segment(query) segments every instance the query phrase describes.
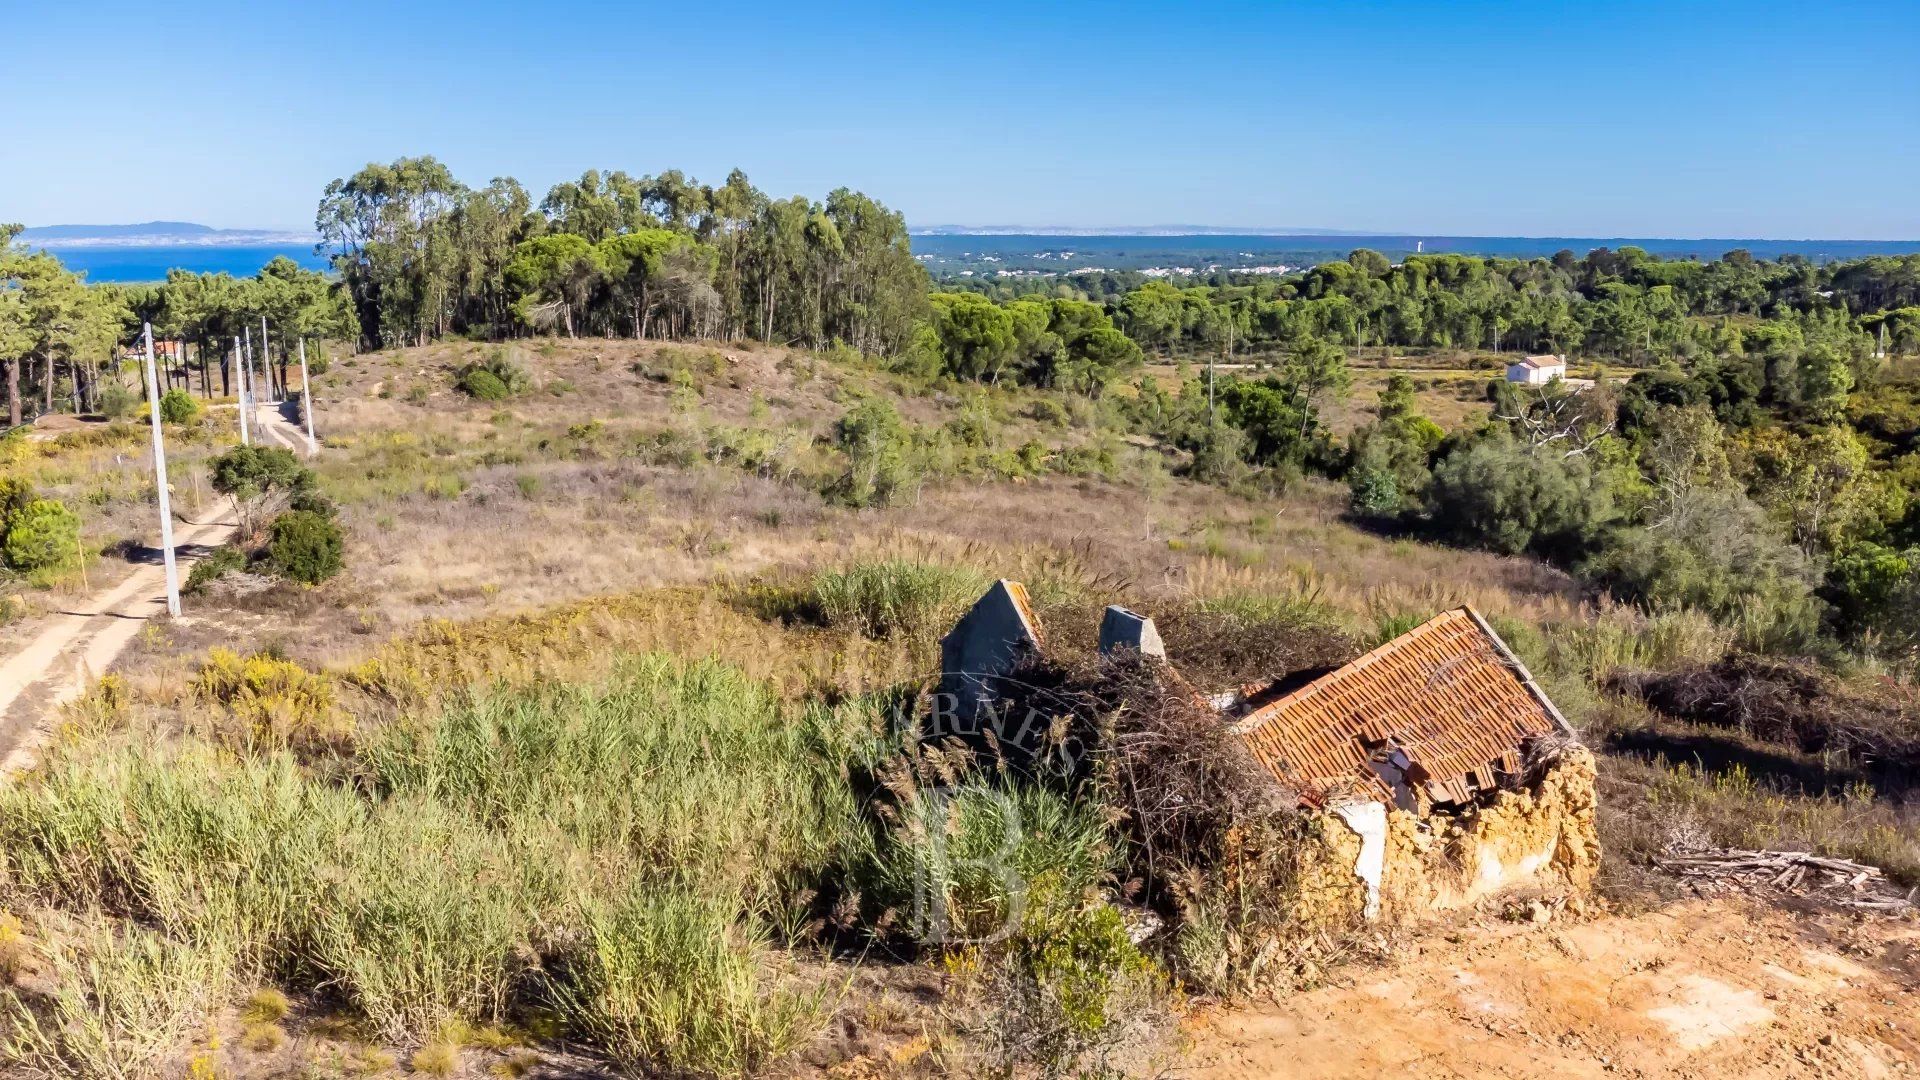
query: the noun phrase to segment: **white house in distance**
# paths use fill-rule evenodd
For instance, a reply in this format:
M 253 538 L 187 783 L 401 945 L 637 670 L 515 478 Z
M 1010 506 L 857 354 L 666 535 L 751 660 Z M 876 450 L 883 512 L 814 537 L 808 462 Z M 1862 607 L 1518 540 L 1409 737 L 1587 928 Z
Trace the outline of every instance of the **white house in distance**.
M 1564 357 L 1550 354 L 1527 356 L 1507 367 L 1506 378 L 1507 382 L 1535 385 L 1542 385 L 1557 377 L 1565 379 L 1566 373 L 1566 363 Z

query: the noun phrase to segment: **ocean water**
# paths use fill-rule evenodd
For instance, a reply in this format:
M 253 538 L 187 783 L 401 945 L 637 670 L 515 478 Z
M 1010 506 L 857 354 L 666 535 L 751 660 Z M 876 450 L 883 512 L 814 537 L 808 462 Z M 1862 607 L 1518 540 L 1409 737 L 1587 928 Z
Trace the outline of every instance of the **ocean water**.
M 310 269 L 326 270 L 328 261 L 314 255 L 311 246 L 116 246 L 94 245 L 68 246 L 47 245 L 43 248 L 58 257 L 70 270 L 84 272 L 90 282 L 138 283 L 163 281 L 170 269 L 178 268 L 196 272 L 212 273 L 225 272 L 238 277 L 251 277 L 277 256 L 285 256 Z
M 936 275 L 966 271 L 989 274 L 1005 271 L 1052 272 L 1091 267 L 1119 270 L 1171 267 L 1195 269 L 1301 265 L 1341 258 L 1354 248 L 1372 248 L 1396 259 L 1418 250 L 1488 256 L 1545 257 L 1565 248 L 1581 255 L 1596 247 L 1638 246 L 1663 257 L 1712 259 L 1739 247 L 1764 260 L 1796 253 L 1818 262 L 1874 255 L 1920 252 L 1920 241 L 1519 237 L 1466 237 L 1391 235 L 1153 235 L 925 234 L 912 236 L 913 250 Z M 276 256 L 285 256 L 310 269 L 325 270 L 328 262 L 304 245 L 218 246 L 69 246 L 45 245 L 72 270 L 85 272 L 89 281 L 129 283 L 161 281 L 172 268 L 251 277 Z

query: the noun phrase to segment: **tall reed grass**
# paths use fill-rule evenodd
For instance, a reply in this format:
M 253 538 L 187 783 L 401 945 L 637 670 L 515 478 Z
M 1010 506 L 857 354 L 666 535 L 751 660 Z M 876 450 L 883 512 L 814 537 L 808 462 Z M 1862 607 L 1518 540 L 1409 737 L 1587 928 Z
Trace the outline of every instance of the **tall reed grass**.
M 0 791 L 0 896 L 11 908 L 51 913 L 33 931 L 62 987 L 51 1001 L 0 989 L 0 1005 L 14 1020 L 8 1060 L 58 1075 L 143 1076 L 221 1003 L 264 981 L 338 997 L 390 1042 L 423 1040 L 453 1023 L 497 1023 L 523 1005 L 558 1003 L 566 1024 L 618 1061 L 644 1069 L 734 1074 L 766 1063 L 810 1032 L 824 999 L 769 981 L 768 920 L 800 885 L 865 849 L 846 770 L 878 737 L 876 705 L 789 707 L 766 685 L 719 661 L 643 655 L 617 660 L 603 681 L 475 692 L 398 720 L 363 741 L 350 761 L 309 768 L 285 747 L 240 754 L 197 736 L 163 742 L 127 731 L 57 747 L 37 771 Z

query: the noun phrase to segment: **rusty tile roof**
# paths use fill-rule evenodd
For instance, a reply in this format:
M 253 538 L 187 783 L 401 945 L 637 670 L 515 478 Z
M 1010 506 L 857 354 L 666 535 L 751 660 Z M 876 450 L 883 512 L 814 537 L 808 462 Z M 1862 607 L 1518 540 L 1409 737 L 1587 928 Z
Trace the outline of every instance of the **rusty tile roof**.
M 1460 803 L 1495 785 L 1501 774 L 1519 770 L 1523 746 L 1533 738 L 1566 728 L 1565 721 L 1498 636 L 1470 607 L 1446 612 L 1340 668 L 1255 709 L 1232 725 L 1264 768 L 1282 782 L 1301 791 L 1304 801 L 1317 802 L 1348 788 L 1391 800 L 1392 791 L 1369 764 L 1376 752 L 1403 751 L 1411 763 L 1406 778 L 1433 803 Z

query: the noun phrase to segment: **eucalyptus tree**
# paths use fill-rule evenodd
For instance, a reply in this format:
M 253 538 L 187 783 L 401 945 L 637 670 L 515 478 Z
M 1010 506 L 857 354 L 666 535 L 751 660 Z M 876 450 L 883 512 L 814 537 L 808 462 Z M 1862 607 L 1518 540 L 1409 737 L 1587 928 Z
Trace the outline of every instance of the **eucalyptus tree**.
M 371 163 L 351 177 L 328 183 L 316 215 L 316 229 L 322 239 L 317 251 L 332 254 L 334 268 L 348 284 L 363 332 L 375 347 L 402 342 L 422 343 L 448 330 L 457 268 L 453 218 L 468 192 L 442 163 L 430 156 L 400 159 L 389 165 Z

